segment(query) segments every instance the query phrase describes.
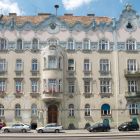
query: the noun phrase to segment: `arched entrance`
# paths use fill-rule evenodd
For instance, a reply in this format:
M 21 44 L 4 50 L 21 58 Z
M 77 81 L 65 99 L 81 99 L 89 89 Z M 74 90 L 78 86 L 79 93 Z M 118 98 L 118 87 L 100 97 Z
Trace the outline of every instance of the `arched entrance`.
M 57 123 L 58 115 L 58 109 L 56 105 L 49 105 L 48 110 L 48 123 Z

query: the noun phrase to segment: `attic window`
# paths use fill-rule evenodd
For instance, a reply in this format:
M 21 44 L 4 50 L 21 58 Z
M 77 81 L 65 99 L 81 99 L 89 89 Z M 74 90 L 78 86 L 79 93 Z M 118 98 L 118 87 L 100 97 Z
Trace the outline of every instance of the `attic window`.
M 126 26 L 127 29 L 132 29 L 133 27 L 131 23 L 129 21 L 128 24 Z

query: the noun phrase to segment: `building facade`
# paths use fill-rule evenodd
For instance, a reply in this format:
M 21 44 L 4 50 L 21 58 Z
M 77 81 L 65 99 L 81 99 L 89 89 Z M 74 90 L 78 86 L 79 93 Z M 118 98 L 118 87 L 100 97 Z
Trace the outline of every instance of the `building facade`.
M 55 122 L 62 125 L 66 128 L 72 129 L 75 128 L 84 128 L 89 125 L 98 122 L 107 122 L 113 127 L 117 127 L 120 123 L 131 120 L 140 121 L 140 72 L 139 68 L 140 62 L 140 17 L 132 7 L 130 4 L 126 5 L 118 19 L 106 17 L 97 17 L 93 14 L 89 14 L 86 16 L 74 16 L 71 14 L 66 14 L 63 16 L 57 16 L 45 13 L 40 13 L 36 16 L 18 16 L 14 13 L 10 13 L 8 16 L 4 15 L 1 15 L 0 20 L 0 119 L 8 124 L 15 122 L 21 122 L 31 124 L 44 125 L 47 123 Z

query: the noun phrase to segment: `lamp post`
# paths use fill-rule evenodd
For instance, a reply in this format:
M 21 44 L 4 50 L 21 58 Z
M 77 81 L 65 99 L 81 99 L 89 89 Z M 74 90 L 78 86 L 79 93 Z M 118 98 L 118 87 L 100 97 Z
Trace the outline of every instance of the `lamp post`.
M 59 5 L 56 5 L 54 6 L 56 10 L 56 17 L 57 15 L 57 10 L 59 7 Z

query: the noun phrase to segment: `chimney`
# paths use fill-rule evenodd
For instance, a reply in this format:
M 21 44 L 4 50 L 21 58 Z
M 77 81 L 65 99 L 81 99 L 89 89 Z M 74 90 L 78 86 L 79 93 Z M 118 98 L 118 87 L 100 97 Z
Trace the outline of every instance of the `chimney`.
M 51 15 L 51 13 L 38 13 L 38 16 L 47 16 Z
M 86 15 L 89 16 L 93 16 L 94 18 L 95 14 L 91 13 Z
M 73 14 L 71 13 L 66 13 L 63 15 L 68 16 L 73 16 Z
M 9 16 L 17 16 L 17 14 L 15 13 L 9 13 Z

